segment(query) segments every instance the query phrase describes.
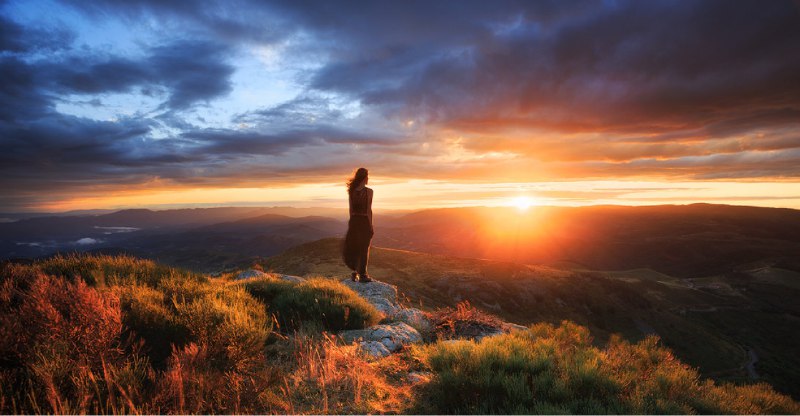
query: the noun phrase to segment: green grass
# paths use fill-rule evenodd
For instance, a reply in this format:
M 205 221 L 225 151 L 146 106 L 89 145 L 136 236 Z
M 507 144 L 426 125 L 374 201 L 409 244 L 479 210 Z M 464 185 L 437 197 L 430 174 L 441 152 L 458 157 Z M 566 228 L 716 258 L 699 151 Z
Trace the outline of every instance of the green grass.
M 65 277 L 72 281 L 79 278 L 91 286 L 110 286 L 124 284 L 139 284 L 156 287 L 162 282 L 178 278 L 188 278 L 207 283 L 207 278 L 195 273 L 169 267 L 147 260 L 124 255 L 117 256 L 69 254 L 67 255 L 57 255 L 36 263 L 36 267 L 45 274 Z
M 254 281 L 245 283 L 244 287 L 249 293 L 268 305 L 269 311 L 275 314 L 282 327 L 288 330 L 296 329 L 304 325 L 321 325 L 325 330 L 334 331 L 346 329 L 360 329 L 377 323 L 381 318 L 380 313 L 371 305 L 353 291 L 337 281 L 321 278 L 314 278 L 298 284 L 272 279 Z
M 679 361 L 652 336 L 634 345 L 615 337 L 603 348 L 593 347 L 588 329 L 565 321 L 558 327 L 547 324 L 534 325 L 528 330 L 487 338 L 479 343 L 468 341 L 447 341 L 418 348 L 416 353 L 436 376 L 421 392 L 422 396 L 413 412 L 467 414 L 529 414 L 546 413 L 587 414 L 632 413 L 638 414 L 699 413 L 797 414 L 800 406 L 788 397 L 776 393 L 766 384 L 744 386 L 720 385 L 701 380 L 697 372 Z

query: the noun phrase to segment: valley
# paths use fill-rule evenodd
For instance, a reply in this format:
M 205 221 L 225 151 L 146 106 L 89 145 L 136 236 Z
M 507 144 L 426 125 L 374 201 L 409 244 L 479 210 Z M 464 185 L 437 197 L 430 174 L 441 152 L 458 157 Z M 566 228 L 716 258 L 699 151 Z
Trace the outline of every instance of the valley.
M 599 344 L 605 343 L 613 333 L 629 340 L 639 340 L 650 334 L 656 335 L 684 361 L 699 368 L 702 374 L 719 380 L 752 381 L 754 375 L 797 397 L 800 362 L 794 351 L 800 343 L 800 308 L 789 300 L 800 295 L 796 285 L 798 273 L 779 269 L 763 269 L 698 279 L 684 279 L 645 269 L 606 272 L 519 264 L 510 262 L 465 258 L 374 247 L 370 259 L 370 274 L 377 279 L 397 286 L 409 304 L 426 309 L 455 305 L 462 301 L 515 323 L 526 325 L 539 322 L 558 323 L 565 319 L 588 326 Z M 343 278 L 349 274 L 339 257 L 341 240 L 333 238 L 304 244 L 258 262 L 265 270 L 289 274 Z M 766 275 L 779 275 L 785 279 L 764 279 Z

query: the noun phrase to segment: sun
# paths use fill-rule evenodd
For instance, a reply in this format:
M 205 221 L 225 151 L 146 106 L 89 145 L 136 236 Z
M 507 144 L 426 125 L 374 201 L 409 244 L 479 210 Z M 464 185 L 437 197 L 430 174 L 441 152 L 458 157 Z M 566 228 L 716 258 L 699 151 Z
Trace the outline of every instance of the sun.
M 510 205 L 516 207 L 518 210 L 523 211 L 527 210 L 531 206 L 535 204 L 532 198 L 525 196 L 514 197 L 510 202 Z

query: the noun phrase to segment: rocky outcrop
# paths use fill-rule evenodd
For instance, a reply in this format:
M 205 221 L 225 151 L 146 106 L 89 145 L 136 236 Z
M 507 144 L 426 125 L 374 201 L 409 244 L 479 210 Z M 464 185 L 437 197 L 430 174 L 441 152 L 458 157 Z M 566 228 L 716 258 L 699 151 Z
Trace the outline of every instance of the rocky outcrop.
M 281 274 L 277 276 L 279 277 L 278 278 L 282 280 L 287 281 L 294 283 L 301 283 L 306 281 L 306 279 L 302 277 L 290 275 Z
M 399 308 L 390 318 L 390 320 L 406 323 L 407 324 L 418 331 L 423 337 L 423 338 L 432 336 L 433 330 L 433 325 L 423 311 L 415 308 Z
M 394 322 L 392 323 L 375 325 L 365 329 L 343 331 L 339 334 L 346 343 L 358 342 L 360 347 L 365 353 L 378 357 L 387 355 L 392 352 L 398 351 L 406 345 L 421 342 L 422 338 L 419 332 L 407 324 L 402 322 Z M 385 351 L 377 346 L 375 342 L 382 344 L 385 347 Z
M 401 308 L 397 301 L 397 287 L 383 282 L 375 281 L 366 283 L 354 282 L 350 279 L 346 279 L 341 282 L 353 290 L 371 304 L 388 318 L 398 312 Z
M 235 280 L 241 280 L 255 278 L 262 278 L 270 276 L 265 272 L 253 269 L 244 271 L 240 272 L 235 278 Z

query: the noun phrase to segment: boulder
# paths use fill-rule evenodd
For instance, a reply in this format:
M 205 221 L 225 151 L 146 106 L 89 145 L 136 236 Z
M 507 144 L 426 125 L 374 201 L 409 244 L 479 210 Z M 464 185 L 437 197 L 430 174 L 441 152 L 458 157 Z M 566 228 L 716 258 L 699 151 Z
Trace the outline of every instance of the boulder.
M 512 323 L 505 322 L 503 326 L 504 331 L 507 332 L 511 332 L 519 330 L 523 331 L 528 329 L 529 328 L 525 326 Z
M 506 334 L 508 332 L 501 329 L 491 329 L 484 332 L 475 335 L 472 339 L 477 342 L 479 342 L 485 338 L 493 336 L 502 334 Z
M 364 341 L 377 341 L 384 345 L 391 353 L 400 350 L 405 345 L 422 342 L 422 338 L 419 332 L 407 324 L 402 322 L 392 322 L 394 323 L 377 325 L 365 329 L 341 331 L 340 335 L 345 342 Z
M 395 286 L 382 282 L 374 281 L 366 283 L 354 282 L 350 278 L 342 280 L 342 283 L 356 292 L 360 296 L 366 300 L 387 317 L 395 314 L 400 308 L 397 302 L 397 290 Z
M 424 312 L 415 308 L 400 308 L 390 318 L 391 320 L 408 324 L 422 334 L 431 334 L 433 331 L 433 325 Z
M 252 269 L 244 271 L 243 271 L 238 274 L 235 278 L 235 280 L 240 280 L 254 278 L 261 278 L 269 276 L 268 274 L 258 270 Z
M 281 274 L 277 276 L 282 280 L 287 281 L 294 283 L 301 283 L 306 281 L 306 279 L 302 277 L 291 275 L 290 275 Z
M 362 352 L 371 357 L 376 358 L 380 358 L 385 357 L 391 354 L 391 351 L 382 343 L 378 341 L 363 341 L 359 343 L 359 348 Z

